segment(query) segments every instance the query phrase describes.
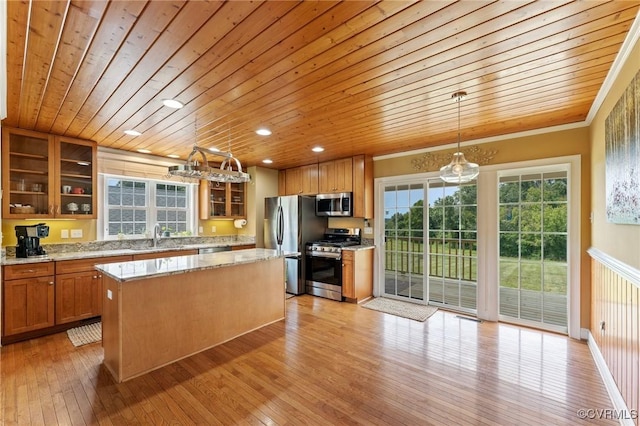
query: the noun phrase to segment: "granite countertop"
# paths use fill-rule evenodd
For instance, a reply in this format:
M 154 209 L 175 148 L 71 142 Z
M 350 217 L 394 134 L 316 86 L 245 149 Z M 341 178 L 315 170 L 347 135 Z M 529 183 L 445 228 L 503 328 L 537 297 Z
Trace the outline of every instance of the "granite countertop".
M 105 274 L 120 282 L 133 281 L 153 277 L 180 274 L 196 271 L 256 262 L 295 255 L 300 253 L 258 248 L 252 249 L 204 254 L 171 257 L 147 260 L 143 260 L 96 265 L 96 269 L 100 270 Z
M 344 250 L 348 250 L 355 251 L 366 250 L 375 249 L 375 245 L 361 244 L 363 245 L 346 246 L 341 249 Z
M 15 265 L 56 261 L 73 260 L 114 256 L 125 255 L 130 255 L 180 250 L 189 250 L 214 247 L 227 247 L 247 245 L 253 243 L 245 242 L 233 242 L 205 243 L 187 244 L 179 246 L 169 247 L 143 247 L 104 250 L 72 251 L 66 252 L 57 252 L 51 253 L 43 257 L 17 258 L 14 256 L 8 256 L 2 259 L 0 265 Z

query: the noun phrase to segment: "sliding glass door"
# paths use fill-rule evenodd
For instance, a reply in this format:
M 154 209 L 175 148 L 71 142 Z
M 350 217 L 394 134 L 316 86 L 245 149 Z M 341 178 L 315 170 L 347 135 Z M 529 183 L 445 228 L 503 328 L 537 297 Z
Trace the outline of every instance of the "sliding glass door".
M 420 303 L 426 303 L 424 297 L 426 284 L 424 275 L 425 267 L 424 218 L 426 213 L 424 208 L 425 192 L 425 187 L 423 183 L 405 183 L 407 184 L 387 185 L 384 189 L 384 251 L 383 257 L 384 265 L 384 296 L 413 301 Z
M 477 188 L 475 182 L 461 185 L 446 183 L 438 179 L 429 180 L 428 198 L 429 202 L 429 217 L 428 246 L 429 272 L 428 277 L 429 303 L 465 311 L 475 311 L 477 306 Z
M 504 173 L 499 178 L 499 311 L 502 320 L 513 320 L 565 332 L 567 331 L 568 275 L 568 185 L 567 172 L 562 170 L 537 173 L 516 174 Z
M 421 303 L 429 303 L 464 311 L 475 312 L 477 293 L 477 202 L 475 183 L 460 186 L 445 183 L 438 179 L 431 179 L 420 182 L 408 182 L 384 186 L 384 252 L 382 257 L 384 264 L 384 296 Z

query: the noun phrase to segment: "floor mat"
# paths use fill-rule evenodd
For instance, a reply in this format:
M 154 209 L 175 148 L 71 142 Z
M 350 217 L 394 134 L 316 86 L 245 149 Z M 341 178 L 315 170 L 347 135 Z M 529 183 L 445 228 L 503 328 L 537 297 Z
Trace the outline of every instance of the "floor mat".
M 419 321 L 425 321 L 438 310 L 436 307 L 422 305 L 385 298 L 374 298 L 373 300 L 365 304 L 361 305 L 362 307 L 390 314 Z

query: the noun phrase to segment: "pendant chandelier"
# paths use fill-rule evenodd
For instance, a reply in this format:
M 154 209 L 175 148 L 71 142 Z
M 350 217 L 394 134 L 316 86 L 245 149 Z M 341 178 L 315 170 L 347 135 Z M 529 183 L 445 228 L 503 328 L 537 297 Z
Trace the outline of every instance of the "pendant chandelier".
M 458 118 L 457 151 L 453 155 L 452 161 L 447 165 L 440 169 L 440 178 L 444 181 L 450 183 L 463 183 L 470 182 L 478 176 L 479 172 L 479 168 L 478 164 L 472 163 L 467 161 L 460 149 L 460 102 L 466 97 L 467 93 L 463 91 L 460 91 L 453 94 L 452 97 L 457 103 Z

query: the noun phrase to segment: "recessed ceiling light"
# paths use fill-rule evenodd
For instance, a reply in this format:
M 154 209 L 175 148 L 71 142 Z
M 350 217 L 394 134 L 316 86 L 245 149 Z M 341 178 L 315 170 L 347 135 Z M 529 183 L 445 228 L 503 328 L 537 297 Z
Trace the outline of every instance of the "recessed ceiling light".
M 256 130 L 256 134 L 263 136 L 268 136 L 272 134 L 272 133 L 269 129 L 265 128 L 260 128 Z
M 261 161 L 264 163 L 267 164 L 271 164 L 274 162 L 270 159 L 265 159 Z
M 168 154 L 167 157 L 172 158 L 176 158 L 174 159 L 180 158 L 180 156 L 176 154 Z
M 179 101 L 172 99 L 165 99 L 162 101 L 164 105 L 170 108 L 179 109 L 185 106 L 184 105 L 184 104 Z
M 208 148 L 210 151 L 215 152 L 220 152 L 220 149 L 219 149 L 215 147 L 212 147 Z
M 144 154 L 148 154 L 152 152 L 153 151 L 151 151 L 147 149 L 137 149 L 137 151 Z
M 138 131 L 134 130 L 125 130 L 124 133 L 130 136 L 140 136 L 142 133 Z
M 317 146 L 312 148 L 312 151 L 317 153 L 325 151 L 324 150 L 324 148 L 320 146 Z

